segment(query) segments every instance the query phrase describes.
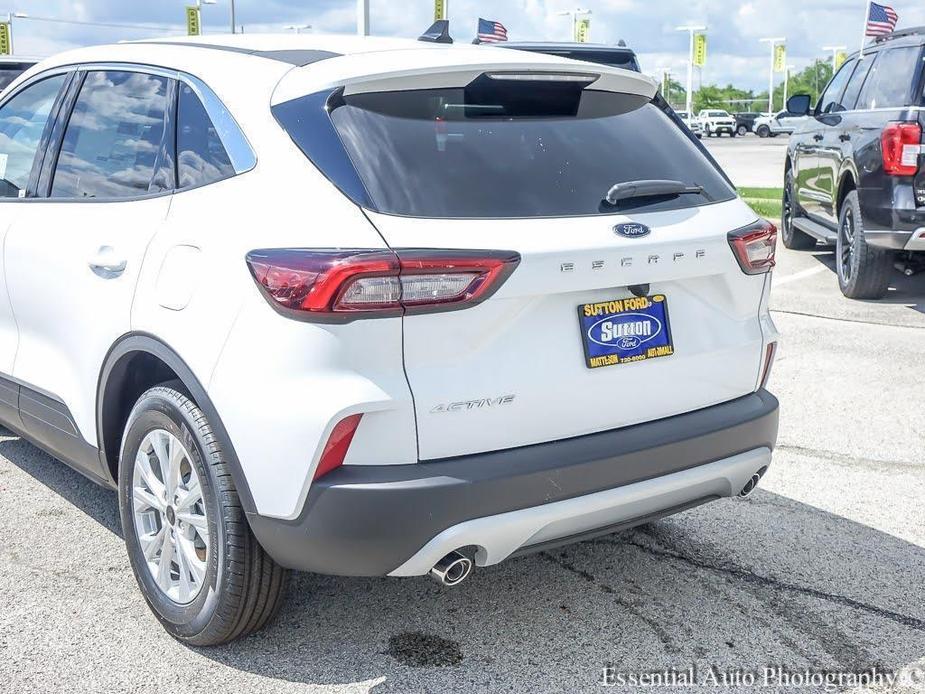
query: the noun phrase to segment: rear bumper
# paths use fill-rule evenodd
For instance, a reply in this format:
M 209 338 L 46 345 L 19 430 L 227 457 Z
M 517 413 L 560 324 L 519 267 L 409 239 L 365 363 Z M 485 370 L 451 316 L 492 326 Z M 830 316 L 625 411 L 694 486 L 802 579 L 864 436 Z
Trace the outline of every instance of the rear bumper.
M 865 232 L 865 239 L 869 245 L 892 250 L 925 251 L 925 207 L 919 207 L 916 198 L 916 186 L 912 178 L 896 177 L 880 187 L 860 188 L 859 192 Z
M 875 230 L 869 231 L 865 230 L 865 238 L 868 244 L 876 247 L 897 250 L 916 251 L 920 252 L 925 251 L 925 227 L 911 231 L 879 231 Z
M 768 465 L 778 430 L 778 402 L 771 394 L 761 391 L 731 402 L 663 420 L 567 440 L 445 460 L 398 466 L 343 466 L 313 484 L 301 516 L 293 521 L 249 515 L 251 526 L 262 545 L 279 563 L 294 569 L 341 575 L 423 575 L 447 552 L 466 546 L 476 546 L 476 564 L 493 564 L 519 552 L 598 532 L 609 532 L 739 492 L 753 473 Z

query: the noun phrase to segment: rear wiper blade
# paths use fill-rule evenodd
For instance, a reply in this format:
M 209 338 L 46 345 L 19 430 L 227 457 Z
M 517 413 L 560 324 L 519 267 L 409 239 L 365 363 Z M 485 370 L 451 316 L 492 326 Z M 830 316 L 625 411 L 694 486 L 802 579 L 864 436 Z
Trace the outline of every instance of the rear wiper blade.
M 672 196 L 692 194 L 703 194 L 703 186 L 690 185 L 680 181 L 672 180 L 642 180 L 619 183 L 613 186 L 605 196 L 604 201 L 611 205 L 616 205 L 619 201 L 634 198 Z

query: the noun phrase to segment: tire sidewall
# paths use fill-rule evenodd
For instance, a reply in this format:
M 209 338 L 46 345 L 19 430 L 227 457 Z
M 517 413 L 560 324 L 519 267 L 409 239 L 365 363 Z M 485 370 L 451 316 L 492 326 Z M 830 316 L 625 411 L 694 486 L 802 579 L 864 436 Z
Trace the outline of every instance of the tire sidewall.
M 863 242 L 863 234 L 860 224 L 860 210 L 856 192 L 853 191 L 846 196 L 840 212 L 836 246 L 836 272 L 840 288 L 845 295 L 853 291 L 853 284 L 858 281 L 859 271 L 859 244 Z M 851 267 L 851 280 L 847 282 L 843 275 L 843 265 L 841 259 L 844 246 L 843 233 L 844 225 L 849 214 L 853 215 L 854 223 L 854 236 L 852 244 Z
M 133 410 L 127 423 L 120 460 L 119 479 L 120 510 L 124 536 L 129 557 L 139 588 L 154 613 L 171 634 L 186 638 L 202 633 L 208 627 L 220 604 L 225 558 L 225 527 L 218 521 L 221 517 L 214 483 L 207 465 L 203 443 L 194 433 L 198 428 L 187 411 L 178 407 L 184 396 L 175 391 L 157 389 L 144 395 Z M 173 602 L 158 587 L 144 559 L 138 540 L 133 511 L 132 482 L 136 454 L 144 437 L 154 429 L 162 429 L 176 436 L 184 445 L 199 478 L 209 523 L 210 543 L 205 580 L 199 595 L 187 606 Z

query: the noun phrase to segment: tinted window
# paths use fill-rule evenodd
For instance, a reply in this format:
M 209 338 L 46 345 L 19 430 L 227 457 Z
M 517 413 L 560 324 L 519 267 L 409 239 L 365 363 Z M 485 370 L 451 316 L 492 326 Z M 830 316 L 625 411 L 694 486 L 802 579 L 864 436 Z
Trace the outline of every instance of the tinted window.
M 18 93 L 0 108 L 0 197 L 18 197 L 25 192 L 35 157 L 54 102 L 66 79 L 64 74 L 46 79 L 30 86 Z
M 848 83 L 841 101 L 842 104 L 846 110 L 852 110 L 856 108 L 858 97 L 869 73 L 872 67 L 875 63 L 876 55 L 869 55 L 859 62 Z
M 32 63 L 4 63 L 0 65 L 0 91 L 7 88 L 14 80 L 33 65 Z
M 217 181 L 234 175 L 235 171 L 223 144 L 205 108 L 193 90 L 183 83 L 180 87 L 178 111 L 177 157 L 180 188 L 192 187 Z
M 350 95 L 330 115 L 374 209 L 393 214 L 437 218 L 507 218 L 607 214 L 615 211 L 601 201 L 614 184 L 639 179 L 674 179 L 705 187 L 703 196 L 632 201 L 656 209 L 674 209 L 734 198 L 731 188 L 691 140 L 661 109 L 640 97 L 585 90 L 568 83 L 519 83 L 481 78 L 465 88 Z M 312 96 L 277 108 L 277 116 L 299 145 L 334 181 L 349 180 L 329 146 L 317 143 L 313 116 L 304 109 L 318 101 Z
M 94 198 L 113 199 L 147 194 L 151 189 L 164 135 L 169 80 L 163 77 L 133 72 L 101 71 L 87 74 L 66 129 L 51 192 L 52 197 Z
M 854 60 L 846 62 L 833 78 L 825 90 L 817 106 L 817 113 L 829 113 L 846 110 L 844 106 L 842 106 L 841 99 L 847 83 L 854 70 L 855 64 Z
M 917 73 L 917 69 L 920 64 L 920 47 L 897 48 L 881 53 L 869 75 L 860 97 L 857 108 L 868 109 L 904 106 L 909 104 L 913 80 Z

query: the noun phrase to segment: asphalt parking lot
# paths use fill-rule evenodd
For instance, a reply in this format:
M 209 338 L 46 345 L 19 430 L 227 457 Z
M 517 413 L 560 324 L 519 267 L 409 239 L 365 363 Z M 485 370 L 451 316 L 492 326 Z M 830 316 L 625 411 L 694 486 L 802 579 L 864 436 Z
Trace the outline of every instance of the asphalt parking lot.
M 785 160 L 789 138 L 785 136 L 762 139 L 753 134 L 742 137 L 731 138 L 727 137 L 703 138 L 702 141 L 737 186 L 776 188 L 781 188 Z
M 296 575 L 279 621 L 263 632 L 224 648 L 191 650 L 164 634 L 137 590 L 123 548 L 115 498 L 13 435 L 0 435 L 0 688 L 6 692 L 201 692 L 406 692 L 467 691 L 550 692 L 599 690 L 605 665 L 626 672 L 715 667 L 718 672 L 753 671 L 772 664 L 793 671 L 925 670 L 925 403 L 922 362 L 925 355 L 925 275 L 907 279 L 898 275 L 887 300 L 851 303 L 838 293 L 830 251 L 780 252 L 772 308 L 784 338 L 770 388 L 781 399 L 781 434 L 774 462 L 760 489 L 749 499 L 720 501 L 637 530 L 483 569 L 456 590 L 444 590 L 428 579 L 352 579 Z M 773 162 L 786 139 L 709 141 L 739 185 L 780 185 L 774 181 L 740 180 L 737 170 L 758 170 L 752 146 Z M 889 691 L 925 691 L 923 684 Z

